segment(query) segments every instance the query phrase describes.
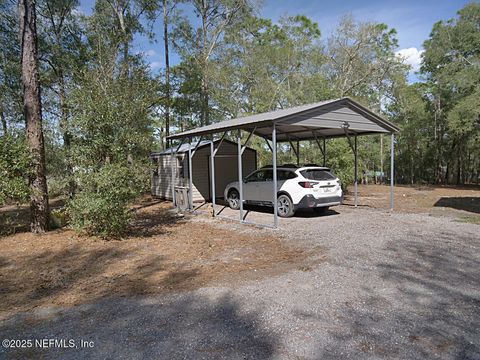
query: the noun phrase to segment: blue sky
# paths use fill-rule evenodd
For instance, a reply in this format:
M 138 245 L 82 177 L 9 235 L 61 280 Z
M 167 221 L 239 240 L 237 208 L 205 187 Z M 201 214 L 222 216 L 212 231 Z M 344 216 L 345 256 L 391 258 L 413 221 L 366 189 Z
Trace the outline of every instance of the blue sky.
M 470 1 L 464 0 L 373 0 L 369 1 L 351 0 L 322 1 L 318 0 L 265 0 L 260 10 L 260 16 L 271 19 L 275 22 L 283 16 L 302 14 L 307 16 L 319 24 L 322 34 L 322 38 L 326 39 L 333 31 L 343 15 L 352 14 L 356 20 L 382 22 L 396 29 L 398 33 L 399 45 L 398 52 L 416 69 L 418 68 L 423 41 L 428 38 L 433 25 L 436 21 L 449 19 L 455 16 L 457 11 Z M 164 66 L 163 45 L 161 41 L 162 23 L 159 19 L 154 26 L 154 30 L 158 41 L 153 43 L 142 37 L 136 37 L 134 46 L 136 50 L 144 53 L 154 72 Z M 94 0 L 81 0 L 80 10 L 88 14 L 90 13 Z M 170 61 L 173 65 L 180 60 L 174 53 Z M 416 76 L 411 75 L 411 80 L 415 80 Z

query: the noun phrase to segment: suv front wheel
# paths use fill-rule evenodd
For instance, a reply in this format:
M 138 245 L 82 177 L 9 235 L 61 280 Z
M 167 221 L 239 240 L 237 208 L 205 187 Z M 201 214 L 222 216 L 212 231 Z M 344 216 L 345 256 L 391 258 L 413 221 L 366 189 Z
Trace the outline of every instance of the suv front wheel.
M 234 210 L 238 210 L 240 207 L 240 199 L 239 192 L 235 189 L 233 189 L 228 192 L 228 194 L 227 201 L 230 208 Z
M 285 218 L 293 216 L 294 212 L 294 207 L 292 201 L 288 195 L 282 194 L 277 199 L 277 212 L 280 217 L 285 217 Z

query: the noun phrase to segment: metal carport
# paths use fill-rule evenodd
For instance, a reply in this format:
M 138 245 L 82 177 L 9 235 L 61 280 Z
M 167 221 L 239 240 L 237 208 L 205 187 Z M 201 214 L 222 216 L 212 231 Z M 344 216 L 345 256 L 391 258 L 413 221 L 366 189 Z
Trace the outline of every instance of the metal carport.
M 274 227 L 278 227 L 277 200 L 277 163 L 276 158 L 277 142 L 289 142 L 296 153 L 298 160 L 299 142 L 305 140 L 315 140 L 323 154 L 325 164 L 326 154 L 326 140 L 331 138 L 346 137 L 354 153 L 355 163 L 354 185 L 355 189 L 355 207 L 357 205 L 358 168 L 357 159 L 357 136 L 373 134 L 391 134 L 391 151 L 390 206 L 393 210 L 394 162 L 394 151 L 395 133 L 399 131 L 398 127 L 350 98 L 345 97 L 316 103 L 283 109 L 224 121 L 175 134 L 168 137 L 169 140 L 179 139 L 183 142 L 179 146 L 188 138 L 199 137 L 198 144 L 204 136 L 222 133 L 221 139 L 225 138 L 227 132 L 237 130 L 239 189 L 240 197 L 240 208 L 239 221 L 245 222 L 243 207 L 242 170 L 242 154 L 253 134 L 265 139 L 272 152 L 273 178 L 272 196 L 274 211 Z M 213 200 L 213 213 L 215 217 L 215 196 L 214 161 L 216 152 L 223 142 L 221 140 L 215 150 L 213 142 L 211 144 L 211 181 Z M 242 145 L 241 134 L 242 130 L 249 133 L 246 143 Z M 194 155 L 196 149 L 190 150 L 189 159 Z M 176 156 L 173 148 L 170 156 Z M 192 180 L 190 171 L 190 186 Z M 294 141 L 297 145 L 295 151 Z M 190 208 L 193 206 L 191 201 Z

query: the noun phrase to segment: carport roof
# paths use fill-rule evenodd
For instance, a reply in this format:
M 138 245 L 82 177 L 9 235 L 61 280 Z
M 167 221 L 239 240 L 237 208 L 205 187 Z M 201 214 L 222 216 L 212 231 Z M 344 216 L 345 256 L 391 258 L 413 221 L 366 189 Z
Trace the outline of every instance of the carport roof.
M 165 155 L 171 155 L 172 151 L 178 154 L 185 153 L 196 148 L 201 148 L 205 146 L 210 145 L 211 141 L 209 140 L 203 140 L 198 143 L 196 142 L 188 143 L 184 143 L 179 146 L 181 147 L 174 146 L 170 148 L 152 152 L 149 157 L 153 157 Z M 237 146 L 237 144 L 227 139 L 224 139 L 223 142 L 227 142 Z M 256 150 L 252 148 L 247 146 L 246 149 L 256 152 Z M 218 143 L 222 140 L 215 140 L 214 143 Z
M 309 140 L 318 137 L 332 138 L 346 136 L 347 131 L 349 135 L 360 135 L 384 133 L 393 133 L 399 131 L 398 127 L 350 98 L 344 98 L 330 100 L 253 115 L 239 118 L 231 119 L 186 131 L 169 136 L 168 139 L 178 139 L 218 133 L 238 129 L 249 131 L 254 131 L 256 135 L 271 139 L 272 127 L 275 123 L 278 141 L 299 140 Z

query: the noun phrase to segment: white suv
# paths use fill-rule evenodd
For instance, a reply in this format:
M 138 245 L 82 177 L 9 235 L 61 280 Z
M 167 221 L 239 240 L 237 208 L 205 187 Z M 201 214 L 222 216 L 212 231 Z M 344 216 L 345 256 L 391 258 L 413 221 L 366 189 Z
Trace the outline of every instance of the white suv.
M 278 215 L 282 217 L 291 217 L 297 209 L 312 208 L 318 212 L 322 212 L 327 211 L 328 207 L 338 205 L 342 203 L 343 195 L 340 181 L 336 176 L 332 174 L 329 168 L 312 165 L 306 165 L 303 167 L 298 167 L 294 165 L 283 165 L 277 167 L 277 191 Z M 273 171 L 272 166 L 266 166 L 248 175 L 243 181 L 243 199 L 244 203 L 266 206 L 273 206 Z M 225 188 L 224 195 L 230 208 L 237 210 L 240 206 L 240 199 L 238 182 L 232 182 Z

